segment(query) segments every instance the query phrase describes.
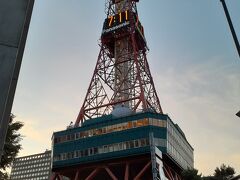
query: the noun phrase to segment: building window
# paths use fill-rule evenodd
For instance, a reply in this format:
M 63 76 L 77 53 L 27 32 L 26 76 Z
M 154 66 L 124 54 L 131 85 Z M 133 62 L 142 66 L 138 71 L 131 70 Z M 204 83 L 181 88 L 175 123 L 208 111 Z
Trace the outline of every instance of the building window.
M 65 160 L 74 158 L 90 156 L 98 154 L 113 152 L 129 149 L 132 149 L 142 147 L 149 146 L 149 139 L 147 138 L 143 138 L 145 139 L 140 139 L 123 142 L 106 145 L 98 147 L 90 148 L 83 150 L 77 150 L 73 152 L 64 153 L 54 156 L 54 161 Z M 61 157 L 63 158 L 58 158 Z M 67 157 L 66 155 L 67 153 Z M 75 153 L 75 157 L 74 155 Z
M 151 125 L 161 127 L 166 127 L 166 121 L 164 120 L 149 118 L 146 118 L 138 120 L 132 121 L 131 121 L 118 124 L 107 126 L 100 128 L 88 130 L 71 134 L 66 135 L 59 137 L 55 137 L 54 139 L 54 143 L 62 143 L 67 141 L 71 141 L 76 139 L 90 137 L 108 133 L 121 131 L 124 130 L 129 129 L 146 126 Z

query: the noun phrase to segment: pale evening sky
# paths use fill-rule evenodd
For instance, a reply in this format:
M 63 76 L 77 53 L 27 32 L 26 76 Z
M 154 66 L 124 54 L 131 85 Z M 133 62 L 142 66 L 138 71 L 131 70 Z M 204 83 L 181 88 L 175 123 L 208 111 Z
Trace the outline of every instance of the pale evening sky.
M 236 168 L 237 172 L 240 173 L 240 118 L 234 115 L 240 110 L 240 60 L 237 54 L 222 7 L 219 0 L 141 0 L 138 7 L 140 19 L 145 28 L 145 33 L 149 48 L 148 59 L 157 91 L 164 113 L 168 113 L 173 120 L 180 125 L 195 150 L 195 167 L 205 175 L 212 174 L 216 166 L 226 163 Z M 23 149 L 19 156 L 42 152 L 47 148 L 51 148 L 51 136 L 54 131 L 63 130 L 71 121 L 75 121 L 91 78 L 99 50 L 98 41 L 100 37 L 103 22 L 105 18 L 104 7 L 105 0 L 37 0 L 35 4 L 16 94 L 12 112 L 16 115 L 16 119 L 25 123 L 21 132 L 25 136 L 22 141 Z M 240 0 L 226 0 L 237 34 L 240 39 Z

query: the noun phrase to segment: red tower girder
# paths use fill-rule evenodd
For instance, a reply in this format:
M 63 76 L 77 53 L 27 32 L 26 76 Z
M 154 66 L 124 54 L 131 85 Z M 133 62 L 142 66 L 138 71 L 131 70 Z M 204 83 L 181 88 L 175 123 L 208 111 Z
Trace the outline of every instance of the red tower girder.
M 152 171 L 151 160 L 150 156 L 145 155 L 141 156 L 126 158 L 113 160 L 108 162 L 104 162 L 75 167 L 67 168 L 59 171 L 55 171 L 51 179 L 52 180 L 62 180 L 64 176 L 68 177 L 72 180 L 95 180 L 99 179 L 110 180 L 118 180 L 122 179 L 127 180 L 140 180 L 142 179 L 151 180 L 153 179 L 152 175 Z M 165 163 L 164 164 L 164 172 L 168 180 L 183 180 L 178 173 Z
M 100 51 L 92 78 L 85 98 L 79 114 L 75 124 L 77 126 L 85 120 L 88 119 L 110 114 L 117 105 L 127 106 L 132 112 L 145 111 L 152 111 L 162 113 L 161 105 L 156 92 L 146 56 L 147 47 L 142 26 L 138 19 L 138 15 L 136 5 L 136 1 L 132 0 L 122 0 L 118 5 L 114 3 L 115 1 L 110 0 L 107 14 L 109 21 L 106 20 L 101 38 Z M 124 16 L 126 22 L 117 26 L 108 29 L 104 32 L 105 27 L 107 22 L 107 25 L 111 26 L 111 23 L 115 23 L 118 14 L 121 22 Z

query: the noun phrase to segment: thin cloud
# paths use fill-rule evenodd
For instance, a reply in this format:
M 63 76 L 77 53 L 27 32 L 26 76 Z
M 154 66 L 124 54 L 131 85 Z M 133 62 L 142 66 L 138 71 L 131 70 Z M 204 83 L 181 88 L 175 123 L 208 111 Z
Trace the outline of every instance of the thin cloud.
M 236 120 L 234 113 L 236 108 L 239 108 L 240 86 L 240 74 L 232 65 L 225 65 L 221 63 L 223 59 L 213 58 L 203 63 L 193 65 L 180 70 L 167 69 L 163 72 L 154 75 L 156 85 L 160 92 L 160 98 L 162 102 L 163 109 L 182 127 L 188 139 L 195 149 L 195 165 L 199 170 L 205 174 L 213 172 L 215 167 L 219 166 L 222 163 L 232 163 L 238 172 L 240 171 L 239 151 L 240 147 L 239 136 L 240 138 L 239 125 L 239 121 Z M 234 154 L 230 159 L 229 154 Z

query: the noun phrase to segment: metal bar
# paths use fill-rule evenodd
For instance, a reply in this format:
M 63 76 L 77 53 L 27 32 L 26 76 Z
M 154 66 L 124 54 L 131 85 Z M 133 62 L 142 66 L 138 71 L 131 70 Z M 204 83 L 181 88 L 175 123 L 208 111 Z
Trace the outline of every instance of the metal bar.
M 107 104 L 106 104 L 99 106 L 93 108 L 85 109 L 85 111 L 89 111 L 99 108 L 108 106 L 113 105 L 117 103 L 121 103 L 133 100 L 138 99 L 140 98 L 138 97 L 133 97 L 135 98 L 131 98 L 127 99 L 114 102 Z
M 51 178 L 51 180 L 63 180 L 62 175 L 61 175 L 58 173 L 54 173 Z
M 79 178 L 79 172 L 78 170 L 75 176 L 75 180 L 78 180 Z
M 239 58 L 240 56 L 240 47 L 238 39 L 233 25 L 231 19 L 227 6 L 225 2 L 225 0 L 219 0 L 222 2 L 223 8 L 228 22 L 233 38 L 238 52 Z
M 125 173 L 124 180 L 128 180 L 129 178 L 129 163 L 126 164 Z
M 143 53 L 145 64 L 146 66 L 149 71 L 150 75 L 150 85 L 151 83 L 153 87 L 153 91 L 156 92 L 156 90 L 153 79 L 151 74 L 149 65 L 147 59 L 145 51 L 144 54 Z M 163 113 L 163 112 L 159 98 L 157 93 L 155 93 L 158 106 L 160 113 L 164 114 Z
M 181 178 L 177 173 L 176 176 L 177 180 L 181 180 Z
M 173 180 L 174 180 L 172 176 L 171 178 L 171 175 L 167 168 L 166 167 L 165 165 L 164 168 L 164 169 L 168 179 Z
M 141 179 L 140 178 L 151 165 L 151 161 L 150 160 L 138 174 L 134 179 L 135 180 Z
M 59 180 L 63 180 L 62 175 L 58 174 Z
M 169 166 L 167 167 L 171 176 L 173 180 L 175 179 L 172 171 L 170 167 Z
M 76 128 L 79 124 L 81 121 L 81 125 L 83 123 L 84 113 L 85 112 L 84 109 L 85 105 L 87 100 L 88 94 L 91 90 L 92 83 L 94 82 L 94 78 L 95 74 L 97 71 L 97 67 L 99 63 L 99 61 L 101 58 L 101 54 L 103 50 L 103 48 L 102 46 L 98 56 L 98 60 L 95 66 L 94 72 L 92 76 L 90 84 L 87 91 L 87 94 L 85 95 L 84 102 L 79 113 L 75 123 Z
M 99 168 L 97 168 L 93 171 L 92 172 L 86 179 L 86 180 L 90 180 L 94 178 L 99 171 Z
M 51 180 L 56 180 L 57 176 L 57 173 L 53 173 L 51 177 Z
M 147 107 L 144 95 L 144 91 L 142 83 L 142 79 L 140 75 L 140 69 L 138 60 L 137 55 L 137 50 L 136 43 L 134 35 L 135 35 L 134 30 L 134 24 L 130 27 L 132 28 L 131 30 L 132 32 L 131 37 L 134 53 L 134 59 L 137 69 L 137 78 L 139 82 L 140 88 L 141 89 L 140 100 L 142 101 L 143 105 L 143 109 L 146 110 L 147 108 Z
M 109 175 L 110 175 L 113 180 L 118 180 L 118 179 L 112 172 L 108 167 L 105 167 L 105 169 Z

